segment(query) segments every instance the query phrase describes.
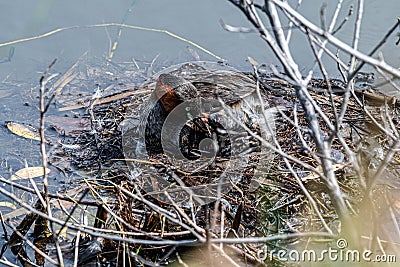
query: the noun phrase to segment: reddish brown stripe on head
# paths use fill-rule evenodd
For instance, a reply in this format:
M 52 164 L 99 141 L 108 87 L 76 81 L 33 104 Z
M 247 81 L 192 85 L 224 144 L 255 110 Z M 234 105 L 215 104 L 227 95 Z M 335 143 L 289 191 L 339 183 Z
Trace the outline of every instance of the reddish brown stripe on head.
M 175 107 L 181 103 L 181 102 L 175 92 L 175 84 L 172 82 L 171 84 L 171 75 L 161 74 L 158 80 L 157 81 L 155 91 L 157 98 L 160 99 L 161 103 L 164 107 L 167 112 L 168 112 L 172 111 Z

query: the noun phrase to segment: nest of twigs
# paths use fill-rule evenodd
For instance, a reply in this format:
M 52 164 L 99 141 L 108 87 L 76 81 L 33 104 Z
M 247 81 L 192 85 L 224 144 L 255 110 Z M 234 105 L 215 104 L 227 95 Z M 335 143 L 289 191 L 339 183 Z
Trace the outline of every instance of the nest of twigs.
M 230 255 L 222 257 L 216 245 L 212 248 L 202 245 L 207 238 L 242 238 L 261 237 L 269 235 L 323 230 L 323 226 L 300 186 L 299 182 L 279 155 L 258 170 L 258 174 L 261 179 L 257 190 L 251 190 L 251 185 L 255 170 L 249 167 L 241 181 L 237 183 L 227 192 L 220 195 L 217 200 L 204 205 L 179 206 L 153 198 L 143 191 L 132 177 L 131 171 L 124 160 L 122 145 L 120 126 L 128 111 L 138 108 L 148 97 L 154 85 L 151 77 L 141 85 L 132 87 L 131 80 L 124 68 L 114 65 L 108 73 L 115 72 L 109 78 L 105 78 L 95 71 L 90 72 L 86 70 L 86 84 L 112 84 L 115 91 L 105 98 L 112 99 L 101 105 L 92 100 L 87 102 L 89 114 L 79 115 L 90 119 L 91 129 L 80 133 L 73 138 L 66 139 L 70 146 L 64 147 L 64 153 L 69 156 L 75 169 L 86 170 L 92 177 L 92 183 L 101 195 L 107 195 L 110 203 L 102 203 L 109 208 L 99 227 L 113 230 L 120 236 L 131 240 L 106 242 L 107 246 L 102 252 L 103 259 L 122 260 L 125 256 L 141 264 L 167 263 L 173 261 L 190 261 L 195 251 L 195 261 L 212 262 L 228 264 L 230 259 L 256 264 L 262 264 L 256 256 L 261 244 L 234 244 L 224 248 Z M 272 74 L 259 73 L 261 91 L 266 92 L 269 104 L 284 107 L 276 119 L 276 137 L 282 150 L 289 155 L 316 168 L 321 164 L 312 156 L 316 151 L 301 107 L 296 96 L 295 90 L 286 82 Z M 326 224 L 339 233 L 337 215 L 324 185 L 317 176 L 307 170 L 300 164 L 293 162 L 291 167 L 316 201 L 317 208 L 324 214 Z M 363 108 L 351 99 L 345 115 L 342 137 L 350 148 L 362 147 L 363 136 L 372 131 L 368 126 L 369 121 Z M 350 205 L 354 205 L 360 195 L 358 178 L 353 177 L 346 165 L 346 154 L 339 140 L 334 140 L 332 157 L 335 161 L 336 173 L 342 189 L 348 196 Z M 333 120 L 334 116 L 332 106 L 341 103 L 345 86 L 342 82 L 335 80 L 330 81 L 334 90 L 331 96 L 325 81 L 315 78 L 310 84 L 310 90 L 315 101 L 326 115 Z M 150 161 L 154 171 L 161 173 L 167 178 L 177 174 L 187 186 L 194 186 L 217 170 L 210 169 L 190 174 L 182 173 L 168 162 L 164 155 L 156 155 Z M 384 99 L 380 94 L 370 92 L 369 83 L 364 83 L 357 94 Z M 79 88 L 81 80 L 76 78 L 63 88 L 66 96 L 72 88 Z M 274 246 L 279 246 L 296 240 L 279 240 L 268 243 Z M 253 159 L 259 166 L 263 166 L 260 155 L 254 154 Z M 142 72 L 136 72 L 137 77 L 142 81 L 144 76 Z M 252 73 L 246 73 L 250 78 L 256 79 Z M 81 76 L 80 70 L 75 68 L 74 72 Z M 305 141 L 311 150 L 303 148 Z M 377 112 L 372 107 L 371 112 Z M 205 240 L 199 242 L 200 237 Z

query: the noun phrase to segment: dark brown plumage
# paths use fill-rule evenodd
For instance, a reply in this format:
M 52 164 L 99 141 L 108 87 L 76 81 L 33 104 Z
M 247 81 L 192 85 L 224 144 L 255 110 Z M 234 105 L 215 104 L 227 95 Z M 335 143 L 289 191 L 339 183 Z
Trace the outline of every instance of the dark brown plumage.
M 267 133 L 266 120 L 264 120 L 261 102 L 256 93 L 256 84 L 253 78 L 240 72 L 231 70 L 207 70 L 193 63 L 183 64 L 180 68 L 159 75 L 156 79 L 156 86 L 149 99 L 141 105 L 139 114 L 124 131 L 124 136 L 134 136 L 125 140 L 124 145 L 130 151 L 128 156 L 132 158 L 141 158 L 163 153 L 176 159 L 194 159 L 202 157 L 208 153 L 209 157 L 217 156 L 227 158 L 231 155 L 236 155 L 258 149 L 259 143 L 248 134 L 241 124 L 262 135 Z M 263 103 L 265 110 L 269 107 L 264 99 Z M 207 139 L 213 142 L 202 142 Z M 230 107 L 228 112 L 225 108 Z

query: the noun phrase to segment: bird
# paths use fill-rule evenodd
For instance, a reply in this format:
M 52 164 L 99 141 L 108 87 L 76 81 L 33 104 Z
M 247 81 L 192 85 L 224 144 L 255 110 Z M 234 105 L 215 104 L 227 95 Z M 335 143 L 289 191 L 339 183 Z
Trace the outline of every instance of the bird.
M 270 140 L 275 130 L 274 124 L 275 110 L 269 106 L 265 92 L 258 94 L 256 81 L 253 76 L 231 69 L 207 69 L 195 63 L 186 63 L 176 69 L 158 74 L 155 78 L 155 86 L 147 100 L 142 103 L 135 115 L 129 119 L 129 123 L 125 123 L 123 134 L 123 145 L 125 157 L 136 159 L 148 159 L 164 153 L 173 159 L 194 161 L 204 158 L 208 160 L 212 159 L 220 161 L 229 160 L 234 156 L 239 160 L 241 155 L 262 150 L 260 139 Z M 254 138 L 255 134 L 261 138 Z
M 180 77 L 170 74 L 161 74 L 157 80 L 155 89 L 144 107 L 142 124 L 145 128 L 145 141 L 147 152 L 151 155 L 163 152 L 162 136 L 163 128 L 165 122 L 169 114 L 181 104 L 185 102 L 188 109 L 189 104 L 192 109 L 195 108 L 198 110 L 198 99 L 199 93 L 192 83 Z M 191 120 L 190 114 L 195 112 L 195 110 L 190 110 L 191 113 L 177 112 L 175 111 L 173 122 L 186 122 Z M 171 125 L 164 128 L 168 132 L 166 136 L 175 134 L 177 125 Z M 186 129 L 185 125 L 182 125 L 182 127 Z
M 231 69 L 208 69 L 195 63 L 186 63 L 175 69 L 165 71 L 155 76 L 155 86 L 148 98 L 124 120 L 122 130 L 122 142 L 125 158 L 133 160 L 128 164 L 130 171 L 129 178 L 139 183 L 141 188 L 159 200 L 165 202 L 169 201 L 163 193 L 166 189 L 177 203 L 187 203 L 190 194 L 200 199 L 194 200 L 200 204 L 213 200 L 219 184 L 222 190 L 229 190 L 231 183 L 253 183 L 254 179 L 250 179 L 262 157 L 263 167 L 274 155 L 261 144 L 261 140 L 270 141 L 275 129 L 274 125 L 275 109 L 269 106 L 267 94 L 258 90 L 256 80 L 253 76 Z M 191 189 L 181 188 L 182 182 Z M 248 187 L 255 188 L 252 184 Z

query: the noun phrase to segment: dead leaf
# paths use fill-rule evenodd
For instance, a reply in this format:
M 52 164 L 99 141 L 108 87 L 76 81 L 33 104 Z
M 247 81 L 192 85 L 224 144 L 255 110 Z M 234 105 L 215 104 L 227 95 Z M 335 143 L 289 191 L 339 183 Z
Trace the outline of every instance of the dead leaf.
M 10 208 L 14 210 L 18 209 L 17 208 L 15 205 L 10 202 L 6 201 L 0 201 L 0 207 L 6 207 Z
M 27 125 L 22 124 L 15 122 L 10 121 L 6 123 L 7 128 L 13 133 L 24 138 L 40 141 L 40 136 L 38 132 L 34 127 Z
M 16 172 L 15 173 L 15 174 L 11 176 L 11 180 L 19 180 L 23 179 L 34 178 L 39 177 L 44 175 L 44 170 L 42 166 L 37 166 L 39 167 L 30 167 L 21 169 Z M 50 169 L 46 168 L 46 174 L 50 173 Z
M 98 100 L 93 104 L 95 105 L 104 104 L 119 100 L 125 98 L 135 95 L 151 93 L 153 91 L 149 90 L 141 90 L 139 91 L 131 91 L 119 93 L 115 95 L 109 96 Z M 87 102 L 64 107 L 57 109 L 60 111 L 66 111 L 89 107 L 91 102 L 89 101 Z

